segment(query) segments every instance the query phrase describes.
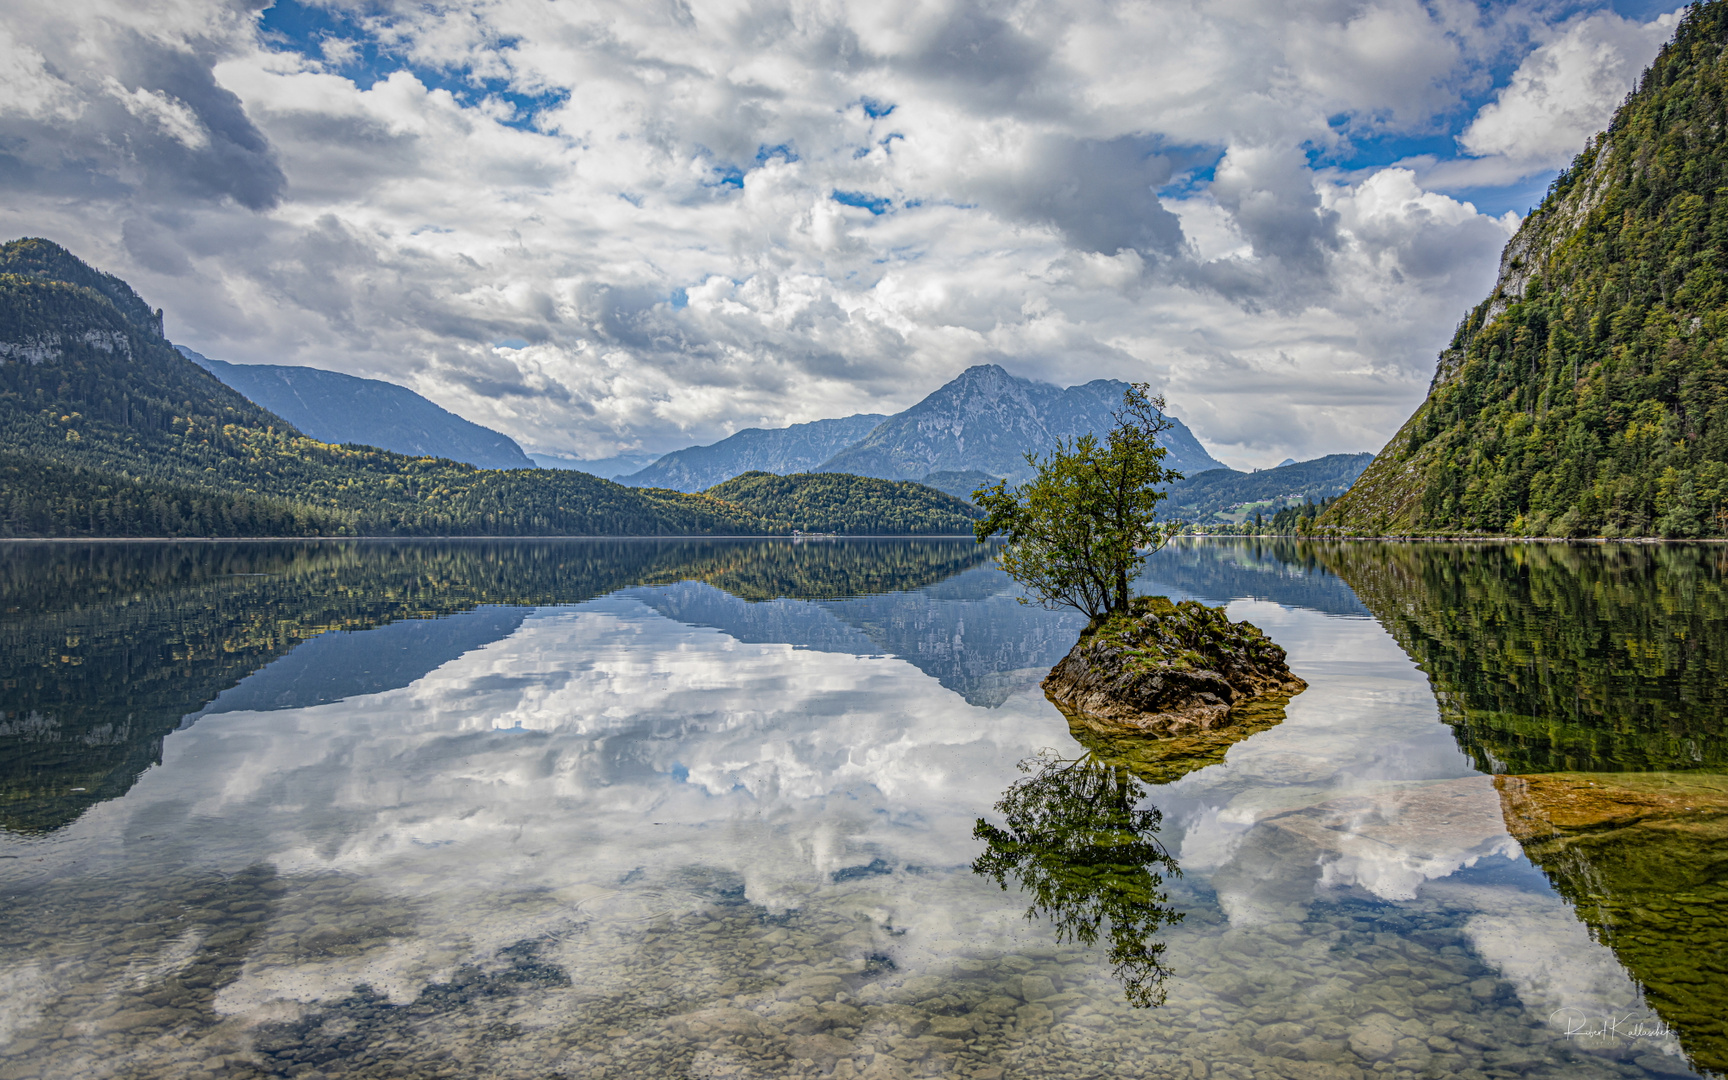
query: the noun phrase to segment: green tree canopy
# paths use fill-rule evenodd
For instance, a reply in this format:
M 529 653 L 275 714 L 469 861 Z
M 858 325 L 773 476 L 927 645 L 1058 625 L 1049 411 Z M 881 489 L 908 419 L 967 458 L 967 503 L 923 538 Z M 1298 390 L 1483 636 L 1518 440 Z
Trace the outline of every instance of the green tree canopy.
M 1157 503 L 1166 497 L 1163 487 L 1184 477 L 1163 465 L 1167 450 L 1158 444 L 1158 436 L 1171 427 L 1162 397 L 1150 394 L 1150 384 L 1135 383 L 1127 390 L 1114 427 L 1102 440 L 1090 434 L 1059 442 L 1046 458 L 1028 452 L 1026 461 L 1038 470 L 1036 477 L 1010 490 L 1003 481 L 974 491 L 973 500 L 987 515 L 973 527 L 980 543 L 1001 532 L 1008 539 L 999 559 L 1004 570 L 1029 590 L 1034 600 L 1046 607 L 1071 606 L 1094 618 L 1130 606 L 1130 586 L 1148 552 L 1164 545 L 1181 523 L 1156 521 Z

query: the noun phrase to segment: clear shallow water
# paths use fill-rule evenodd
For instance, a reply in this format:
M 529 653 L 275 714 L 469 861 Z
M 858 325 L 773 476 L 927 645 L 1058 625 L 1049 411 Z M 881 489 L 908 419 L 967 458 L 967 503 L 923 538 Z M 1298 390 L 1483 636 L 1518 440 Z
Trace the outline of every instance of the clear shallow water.
M 0 876 L 0 1076 L 1071 1077 L 1646 1076 L 1721 1067 L 1723 869 L 1713 789 L 1720 580 L 1713 553 L 1661 564 L 1628 549 L 1536 549 L 1515 565 L 1460 547 L 1199 545 L 1161 554 L 1141 588 L 1225 603 L 1281 643 L 1311 688 L 1275 714 L 1205 747 L 1082 742 L 1036 686 L 1077 635 L 1078 619 L 1027 607 L 973 544 L 921 543 L 565 543 L 15 546 L 4 551 Z M 1611 785 L 1623 766 L 1681 791 L 1678 805 L 1603 815 L 1552 784 Z M 1602 634 L 1544 651 L 1557 623 Z M 1650 872 L 1624 851 L 1660 850 L 1675 866 Z

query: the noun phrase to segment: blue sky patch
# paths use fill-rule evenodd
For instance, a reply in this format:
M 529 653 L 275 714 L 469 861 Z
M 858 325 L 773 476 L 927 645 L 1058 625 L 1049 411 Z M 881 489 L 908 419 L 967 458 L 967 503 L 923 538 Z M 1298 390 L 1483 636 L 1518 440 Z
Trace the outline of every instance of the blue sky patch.
M 871 195 L 863 192 L 845 191 L 836 189 L 830 194 L 833 200 L 844 205 L 867 210 L 873 215 L 883 215 L 893 206 L 890 199 Z
M 314 6 L 294 0 L 277 0 L 260 18 L 260 31 L 267 45 L 326 61 L 326 66 L 366 90 L 398 71 L 410 72 L 428 89 L 448 91 L 462 107 L 472 107 L 492 98 L 510 105 L 515 113 L 501 124 L 520 130 L 533 130 L 537 113 L 565 103 L 569 93 L 560 90 L 531 95 L 518 91 L 506 79 L 477 77 L 467 68 L 442 69 L 413 64 L 406 55 L 382 48 L 366 22 L 343 11 Z M 347 55 L 336 59 L 326 58 L 327 42 L 345 43 Z M 492 44 L 500 52 L 510 49 L 516 42 L 503 39 Z

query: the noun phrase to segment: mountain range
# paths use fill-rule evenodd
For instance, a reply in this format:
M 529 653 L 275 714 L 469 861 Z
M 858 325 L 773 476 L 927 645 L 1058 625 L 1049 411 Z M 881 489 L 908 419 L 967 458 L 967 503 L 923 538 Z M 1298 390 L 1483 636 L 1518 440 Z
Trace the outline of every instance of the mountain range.
M 303 366 L 236 364 L 208 358 L 181 345 L 177 350 L 253 402 L 288 421 L 305 434 L 322 442 L 373 446 L 409 456 L 441 457 L 489 469 L 535 468 L 535 463 L 507 436 L 451 413 L 411 390 L 392 383 Z
M 162 317 L 120 280 L 97 271 L 48 240 L 27 238 L 0 244 L 0 536 L 641 535 L 781 534 L 802 531 L 917 534 L 968 532 L 979 511 L 962 500 L 921 485 L 842 475 L 793 476 L 776 485 L 744 484 L 737 503 L 722 497 L 630 488 L 577 471 L 478 468 L 451 459 L 318 440 L 224 384 L 169 344 L 162 334 Z
M 1110 430 L 1128 384 L 1109 379 L 1063 388 L 1012 375 L 997 364 L 973 366 L 902 413 L 887 417 L 865 414 L 774 429 L 746 429 L 718 443 L 676 451 L 637 473 L 620 477 L 620 483 L 694 492 L 745 472 L 793 473 L 806 471 L 840 473 L 894 480 L 913 480 L 966 498 L 980 484 L 1003 478 L 1017 483 L 1033 474 L 1025 453 L 1046 453 L 1060 440 Z M 1169 453 L 1165 464 L 1187 475 L 1222 468 L 1181 421 L 1171 416 L 1172 426 L 1160 440 Z
M 692 447 L 666 454 L 639 471 L 618 478 L 620 483 L 690 492 L 701 491 L 744 473 L 760 471 L 782 475 L 815 471 L 834 454 L 864 437 L 888 418 L 879 414 L 859 414 L 843 418 L 813 421 L 779 429 L 746 428 L 712 445 Z
M 1109 430 L 1127 384 L 1105 379 L 1064 389 L 1011 375 L 998 365 L 973 366 L 902 413 L 891 416 L 867 413 L 770 429 L 746 428 L 716 443 L 677 450 L 650 461 L 629 455 L 591 461 L 524 452 L 510 437 L 471 422 L 396 384 L 308 367 L 223 362 L 178 345 L 176 349 L 249 399 L 321 442 L 369 446 L 411 456 L 437 456 L 489 469 L 547 468 L 583 471 L 631 486 L 696 493 L 748 472 L 790 474 L 825 472 L 916 481 L 965 499 L 979 486 L 1003 477 L 1017 483 L 1031 474 L 1023 455 L 1047 452 L 1057 440 Z M 1179 420 L 1171 416 L 1173 425 L 1163 438 L 1169 466 L 1189 476 L 1222 467 Z
M 1302 462 L 1288 461 L 1274 468 L 1248 473 L 1227 469 L 1216 469 L 1194 474 L 1171 485 L 1159 511 L 1166 519 L 1180 519 L 1192 525 L 1207 525 L 1238 521 L 1259 511 L 1269 515 L 1280 508 L 1335 497 L 1346 491 L 1375 457 L 1370 453 L 1330 455 Z
M 1675 33 L 1610 122 L 1555 180 L 1503 250 L 1496 286 L 1464 319 L 1440 359 L 1427 397 L 1348 492 L 1319 517 L 1315 529 L 1336 535 L 1493 534 L 1569 537 L 1603 536 L 1728 537 L 1728 273 L 1728 5 L 1718 0 L 1687 7 Z
M 997 364 L 972 366 L 912 407 L 885 420 L 861 440 L 822 463 L 819 470 L 896 479 L 917 479 L 938 472 L 974 470 L 1017 483 L 1035 472 L 1026 462 L 1026 452 L 1045 453 L 1059 440 L 1110 430 L 1128 384 L 1113 380 L 1098 380 L 1064 389 L 1012 375 Z M 1186 474 L 1222 467 L 1175 417 L 1161 441 L 1169 453 L 1164 464 Z

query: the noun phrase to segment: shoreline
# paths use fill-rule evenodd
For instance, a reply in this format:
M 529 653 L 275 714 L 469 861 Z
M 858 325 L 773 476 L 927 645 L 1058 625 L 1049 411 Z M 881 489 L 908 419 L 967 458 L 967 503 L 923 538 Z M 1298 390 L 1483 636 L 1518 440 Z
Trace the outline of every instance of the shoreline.
M 795 536 L 787 534 L 637 534 L 615 535 L 600 534 L 514 535 L 442 535 L 408 536 L 382 535 L 348 536 L 164 537 L 0 537 L 0 544 L 45 543 L 189 543 L 298 542 L 312 543 L 365 541 L 369 542 L 486 541 L 650 540 L 661 541 L 710 540 L 781 540 L 788 541 L 888 539 L 907 540 L 976 540 L 972 533 L 962 534 L 832 534 Z
M 1478 542 L 1501 543 L 1545 543 L 1590 544 L 1631 543 L 1642 544 L 1728 544 L 1728 538 L 1718 537 L 1702 538 L 1628 537 L 1535 537 L 1492 535 L 1444 536 L 1398 535 L 1231 534 L 1197 534 L 1183 534 L 1185 538 L 1206 539 L 1282 539 L 1320 541 L 1437 542 L 1470 543 Z

